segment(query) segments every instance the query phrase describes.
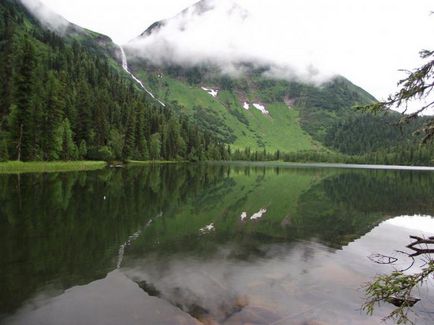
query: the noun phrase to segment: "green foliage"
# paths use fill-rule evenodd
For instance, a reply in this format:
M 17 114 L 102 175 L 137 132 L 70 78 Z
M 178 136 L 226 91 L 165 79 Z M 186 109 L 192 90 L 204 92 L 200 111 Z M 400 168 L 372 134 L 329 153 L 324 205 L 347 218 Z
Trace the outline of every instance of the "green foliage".
M 327 129 L 325 136 L 325 143 L 327 146 L 337 150 L 345 154 L 356 155 L 361 155 L 369 153 L 388 149 L 392 147 L 413 145 L 416 150 L 416 139 L 412 136 L 418 125 L 402 125 L 398 128 L 400 119 L 398 113 L 391 113 L 383 116 L 367 114 L 352 116 L 340 122 L 336 123 Z
M 225 123 L 223 119 L 218 116 L 214 111 L 199 106 L 195 108 L 194 107 L 195 113 L 194 117 L 203 128 L 210 130 L 213 134 L 217 135 L 220 139 L 226 143 L 232 143 L 237 139 L 233 134 L 233 130 L 228 127 Z
M 122 159 L 123 155 L 124 140 L 122 134 L 116 129 L 111 129 L 110 132 L 109 146 L 112 148 L 113 152 L 113 158 L 116 159 Z
M 79 155 L 81 159 L 85 159 L 83 158 L 87 157 L 87 145 L 85 140 L 83 140 L 80 142 L 79 151 Z
M 412 144 L 408 144 L 370 152 L 366 154 L 348 155 L 326 150 L 308 150 L 293 152 L 283 152 L 279 150 L 272 152 L 265 149 L 261 150 L 252 150 L 249 146 L 242 150 L 236 149 L 227 154 L 229 160 L 252 161 L 279 161 L 303 163 L 313 163 L 317 162 L 330 163 L 369 164 L 396 165 L 433 166 L 434 166 L 434 144 L 429 144 L 416 146 Z
M 88 157 L 90 160 L 101 161 L 109 161 L 113 159 L 113 154 L 111 150 L 108 146 L 101 146 L 103 147 L 98 147 L 90 148 L 88 151 Z
M 9 160 L 9 156 L 7 143 L 6 140 L 2 140 L 1 142 L 0 140 L 0 162 L 5 162 Z
M 112 58 L 117 47 L 106 37 L 72 25 L 62 37 L 43 28 L 18 1 L 2 1 L 0 5 L 0 83 L 3 87 L 0 92 L 0 129 L 9 149 L 10 156 L 14 159 L 26 161 L 37 160 L 73 160 L 78 158 L 103 159 L 149 159 L 152 134 L 160 133 L 159 147 L 153 141 L 154 159 L 186 159 L 190 157 L 205 158 L 195 153 L 206 150 L 211 143 L 222 149 L 225 145 L 206 130 L 197 128 L 189 118 L 169 107 L 163 108 L 137 86 Z
M 400 123 L 404 125 L 419 117 L 434 107 L 434 101 L 429 97 L 434 87 L 434 51 L 423 50 L 420 53 L 421 58 L 426 61 L 423 65 L 417 68 L 412 71 L 408 71 L 408 76 L 398 82 L 398 91 L 390 96 L 386 101 L 376 103 L 366 106 L 358 106 L 359 109 L 367 110 L 373 112 L 383 112 L 395 108 L 401 108 L 403 111 Z M 419 132 L 425 134 L 421 142 L 426 143 L 434 137 L 434 118 L 430 117 L 425 119 L 424 124 L 418 128 Z M 408 112 L 408 104 L 415 100 L 421 101 L 420 106 L 415 112 Z
M 300 108 L 289 109 L 284 102 L 265 102 L 271 116 L 265 116 L 253 107 L 247 112 L 242 106 L 246 90 L 240 90 L 245 79 L 239 80 L 233 79 L 233 90 L 221 90 L 216 98 L 212 97 L 198 86 L 190 86 L 183 80 L 178 80 L 166 75 L 159 78 L 148 72 L 139 74 L 142 79 L 154 78 L 160 82 L 154 86 L 153 91 L 167 102 L 176 102 L 175 106 L 180 112 L 187 113 L 200 129 L 209 131 L 213 135 L 235 148 L 242 149 L 248 146 L 254 149 L 261 149 L 265 147 L 270 150 L 283 150 L 289 152 L 307 149 L 321 148 L 320 144 L 314 141 L 300 126 Z M 261 103 L 265 90 L 251 86 L 247 91 L 251 92 L 249 101 L 254 103 L 257 99 Z M 202 85 L 207 86 L 210 81 Z
M 243 75 L 237 78 L 231 78 L 220 74 L 217 68 L 210 65 L 192 68 L 190 72 L 188 68 L 171 66 L 154 68 L 147 63 L 131 59 L 131 65 L 141 78 L 154 88 L 151 89 L 167 102 L 177 101 L 180 110 L 188 112 L 202 129 L 206 129 L 223 141 L 241 150 L 246 147 L 259 151 L 265 147 L 269 150 L 291 152 L 307 150 L 323 150 L 328 130 L 340 122 L 361 114 L 352 109 L 352 105 L 375 103 L 375 98 L 343 77 L 338 77 L 320 86 L 282 80 L 271 79 L 266 75 L 268 67 L 257 68 L 246 64 Z M 270 113 L 267 117 L 253 107 L 252 103 L 263 103 Z M 202 86 L 219 90 L 218 97 L 212 97 L 201 89 Z M 189 83 L 189 74 L 197 74 L 199 69 L 201 75 L 200 83 Z M 244 102 L 250 103 L 250 109 L 246 111 L 243 107 Z M 363 139 L 363 147 L 369 146 L 369 139 Z
M 376 307 L 386 302 L 392 302 L 398 298 L 403 303 L 393 310 L 385 319 L 390 319 L 399 324 L 404 324 L 409 323 L 414 324 L 409 317 L 413 303 L 411 303 L 412 293 L 422 286 L 426 281 L 434 272 L 434 261 L 431 260 L 423 266 L 421 271 L 414 274 L 406 274 L 400 271 L 395 271 L 389 274 L 376 276 L 373 281 L 367 284 L 365 289 L 366 301 L 363 306 L 363 309 L 370 315 L 372 315 Z
M 160 159 L 161 147 L 161 138 L 159 133 L 156 133 L 152 135 L 150 141 L 149 156 L 151 160 L 156 160 Z
M 78 149 L 76 145 L 74 144 L 73 139 L 72 132 L 70 126 L 69 120 L 65 119 L 62 124 L 61 126 L 62 140 L 62 144 L 61 159 L 65 161 L 70 160 L 76 160 L 78 157 Z

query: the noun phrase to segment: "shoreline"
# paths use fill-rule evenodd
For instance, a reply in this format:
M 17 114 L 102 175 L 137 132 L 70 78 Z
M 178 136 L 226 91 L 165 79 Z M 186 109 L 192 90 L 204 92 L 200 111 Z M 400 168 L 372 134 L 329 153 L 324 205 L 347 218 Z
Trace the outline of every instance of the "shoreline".
M 307 163 L 290 162 L 276 161 L 265 161 L 263 162 L 257 161 L 209 161 L 205 163 L 212 164 L 227 164 L 241 166 L 272 167 L 304 168 L 330 168 L 353 169 L 385 170 L 415 171 L 434 171 L 434 166 L 420 166 L 402 165 L 362 164 L 329 163 Z
M 7 162 L 0 162 L 0 174 L 48 173 L 99 170 L 111 165 L 104 161 L 53 161 L 49 162 L 43 161 L 28 162 L 11 161 Z M 385 170 L 418 171 L 434 171 L 434 167 L 428 166 L 387 165 L 363 164 L 327 163 L 299 163 L 293 162 L 271 161 L 257 162 L 259 161 L 204 161 L 199 163 L 223 165 L 262 167 L 305 168 L 331 168 L 354 169 Z M 190 163 L 187 161 L 165 161 L 161 160 L 149 161 L 135 161 L 131 160 L 123 164 L 125 167 L 129 166 L 133 167 L 166 164 L 181 164 Z

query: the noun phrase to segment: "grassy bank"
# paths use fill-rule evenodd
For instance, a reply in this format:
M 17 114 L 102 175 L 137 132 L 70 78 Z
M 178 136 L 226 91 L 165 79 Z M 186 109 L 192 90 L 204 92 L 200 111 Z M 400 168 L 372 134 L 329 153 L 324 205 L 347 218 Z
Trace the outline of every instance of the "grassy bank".
M 59 172 L 76 171 L 95 170 L 103 168 L 106 166 L 106 162 L 100 161 L 73 161 L 63 162 L 65 161 L 47 162 L 42 161 L 34 162 L 30 162 L 11 161 L 7 162 L 0 162 L 0 174 L 10 174 L 27 173 L 50 172 Z

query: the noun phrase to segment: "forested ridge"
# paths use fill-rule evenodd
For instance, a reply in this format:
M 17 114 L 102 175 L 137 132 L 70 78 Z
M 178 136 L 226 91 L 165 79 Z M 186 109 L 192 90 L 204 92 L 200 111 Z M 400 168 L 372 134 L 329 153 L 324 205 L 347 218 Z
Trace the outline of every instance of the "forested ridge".
M 64 160 L 87 159 L 105 160 L 116 159 L 135 159 L 139 160 L 156 159 L 185 159 L 194 160 L 223 158 L 227 153 L 226 149 L 204 130 L 199 129 L 189 118 L 169 108 L 162 107 L 137 87 L 109 56 L 95 51 L 87 45 L 91 41 L 84 35 L 71 37 L 59 35 L 42 27 L 26 10 L 20 3 L 14 0 L 5 0 L 0 5 L 0 160 Z

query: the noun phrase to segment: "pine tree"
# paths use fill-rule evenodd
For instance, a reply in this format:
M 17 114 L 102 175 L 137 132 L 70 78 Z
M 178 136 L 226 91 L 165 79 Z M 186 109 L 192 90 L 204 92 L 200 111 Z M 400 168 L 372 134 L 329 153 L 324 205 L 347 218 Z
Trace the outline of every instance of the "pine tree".
M 23 44 L 22 54 L 20 58 L 16 74 L 15 87 L 14 101 L 16 105 L 16 117 L 15 124 L 13 127 L 12 136 L 16 144 L 16 154 L 17 160 L 27 160 L 31 159 L 32 138 L 31 137 L 32 133 L 31 104 L 33 80 L 34 58 L 34 50 L 32 45 L 26 37 Z
M 61 159 L 65 161 L 71 160 L 76 158 L 77 154 L 76 149 L 76 147 L 73 141 L 72 133 L 69 121 L 67 118 L 63 121 L 61 128 L 62 130 L 62 144 Z
M 160 159 L 161 145 L 161 137 L 159 133 L 154 133 L 156 134 L 151 135 L 150 143 L 149 152 L 150 159 L 155 160 L 156 160 Z
M 81 159 L 85 159 L 87 156 L 87 145 L 85 140 L 83 140 L 80 142 L 79 149 L 79 158 Z
M 0 38 L 3 42 L 4 45 L 0 47 L 0 55 L 2 59 L 0 61 L 0 123 L 3 116 L 7 115 L 10 105 L 11 107 L 12 91 L 12 85 L 13 81 L 12 79 L 13 73 L 14 51 L 15 44 L 14 39 L 14 25 L 11 20 L 8 13 L 4 12 L 2 17 L 4 26 L 2 29 L 1 37 Z
M 47 96 L 46 94 L 47 101 L 45 119 L 45 125 L 43 139 L 45 156 L 49 160 L 57 160 L 62 150 L 63 136 L 63 131 L 62 127 L 64 103 L 62 96 L 62 89 L 60 83 L 53 73 L 50 73 L 48 77 L 47 88 Z
M 137 146 L 134 158 L 138 160 L 146 160 L 145 156 L 148 156 L 147 149 L 148 151 L 146 140 L 144 133 L 145 129 L 145 123 L 144 108 L 142 105 L 138 105 L 137 109 L 136 107 L 137 113 L 136 123 L 135 130 L 135 138 Z
M 74 132 L 76 137 L 75 140 L 78 141 L 84 140 L 89 142 L 89 137 L 92 126 L 92 113 L 91 108 L 94 107 L 90 90 L 88 85 L 82 77 L 78 82 L 77 89 L 77 96 L 76 100 L 77 112 L 77 117 L 75 125 Z
M 131 158 L 135 148 L 135 137 L 136 117 L 136 113 L 133 109 L 130 113 L 127 126 L 124 142 L 124 146 L 123 148 L 122 155 L 124 159 L 129 159 Z

